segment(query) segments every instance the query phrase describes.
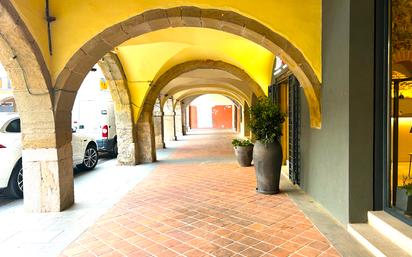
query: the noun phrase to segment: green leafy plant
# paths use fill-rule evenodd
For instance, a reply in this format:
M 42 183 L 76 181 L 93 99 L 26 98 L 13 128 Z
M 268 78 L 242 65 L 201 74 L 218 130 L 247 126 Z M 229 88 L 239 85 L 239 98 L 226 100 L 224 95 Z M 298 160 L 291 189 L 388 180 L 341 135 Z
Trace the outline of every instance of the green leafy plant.
M 282 136 L 282 124 L 285 120 L 286 114 L 281 111 L 278 105 L 273 103 L 266 97 L 260 97 L 256 103 L 250 107 L 250 113 L 251 117 L 250 122 L 250 128 L 256 140 L 260 140 L 264 143 L 272 143 L 277 140 Z
M 248 139 L 240 139 L 236 138 L 232 140 L 232 145 L 236 147 L 237 146 L 253 146 L 253 143 Z
M 406 190 L 406 194 L 409 196 L 412 196 L 412 183 L 408 183 L 410 184 L 404 184 L 404 185 L 399 187 L 399 188 L 404 189 Z

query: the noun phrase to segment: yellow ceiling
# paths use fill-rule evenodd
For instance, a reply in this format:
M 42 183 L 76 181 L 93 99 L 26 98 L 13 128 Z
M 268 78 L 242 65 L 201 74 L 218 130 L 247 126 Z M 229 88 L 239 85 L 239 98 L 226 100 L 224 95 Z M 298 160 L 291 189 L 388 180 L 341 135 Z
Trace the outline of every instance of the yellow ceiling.
M 125 71 L 128 80 L 135 84 L 145 84 L 141 81 L 152 81 L 174 66 L 188 61 L 199 60 L 210 60 L 223 61 L 238 67 L 242 69 L 261 86 L 265 93 L 271 81 L 271 73 L 274 60 L 274 55 L 264 48 L 252 42 L 235 35 L 220 31 L 208 29 L 190 28 L 171 28 L 149 33 L 127 41 L 116 49 Z
M 45 58 L 53 79 L 54 80 L 75 52 L 90 39 L 96 36 L 106 28 L 149 10 L 182 6 L 193 6 L 203 8 L 212 8 L 233 11 L 247 17 L 254 19 L 279 34 L 300 50 L 314 70 L 319 80 L 321 80 L 321 22 L 322 0 L 290 0 L 286 1 L 282 0 L 259 1 L 237 0 L 141 0 L 82 0 L 60 1 L 50 1 L 50 13 L 57 18 L 52 24 L 51 28 L 54 53 L 52 57 L 48 55 L 47 32 L 47 24 L 44 18 L 44 1 L 38 0 L 13 0 L 13 3 L 39 45 Z M 208 39 L 202 38 L 197 38 L 200 42 Z M 225 46 L 230 48 L 230 39 Z M 259 81 L 263 80 L 257 75 Z
M 60 73 L 72 56 L 86 43 L 93 38 L 97 38 L 99 33 L 112 26 L 150 10 L 162 9 L 183 6 L 192 6 L 206 9 L 210 8 L 231 11 L 245 17 L 253 19 L 279 35 L 300 51 L 320 82 L 322 77 L 321 34 L 321 28 L 322 0 L 287 0 L 256 1 L 240 0 L 122 0 L 88 0 L 50 1 L 51 15 L 56 16 L 56 21 L 52 23 L 51 30 L 53 49 L 53 56 L 49 56 L 47 40 L 47 24 L 44 18 L 44 1 L 36 0 L 31 1 L 21 0 L 13 0 L 14 5 L 36 40 L 46 60 L 53 82 L 55 82 Z M 150 85 L 147 81 L 152 81 L 175 65 L 192 60 L 212 60 L 226 62 L 242 69 L 262 87 L 263 91 L 267 94 L 267 87 L 270 83 L 274 55 L 263 47 L 235 35 L 220 31 L 202 28 L 170 28 L 147 33 L 118 46 L 116 50 L 124 67 L 132 97 L 137 109 L 141 106 Z M 261 44 L 268 46 L 268 41 Z M 277 54 L 286 54 L 282 52 Z

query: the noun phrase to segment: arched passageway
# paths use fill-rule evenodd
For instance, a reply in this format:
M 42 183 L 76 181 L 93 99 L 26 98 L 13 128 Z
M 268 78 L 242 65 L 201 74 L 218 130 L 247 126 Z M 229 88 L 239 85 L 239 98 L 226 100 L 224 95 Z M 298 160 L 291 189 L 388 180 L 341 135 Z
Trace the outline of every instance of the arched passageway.
M 73 179 L 71 173 L 71 128 L 71 112 L 76 94 L 84 78 L 91 67 L 115 47 L 129 39 L 150 32 L 173 27 L 195 27 L 203 29 L 210 29 L 222 31 L 239 36 L 257 44 L 277 55 L 281 56 L 302 83 L 310 108 L 312 127 L 320 127 L 320 82 L 315 72 L 303 54 L 292 44 L 278 33 L 269 29 L 259 22 L 232 11 L 213 9 L 204 9 L 193 7 L 179 7 L 175 8 L 150 10 L 116 24 L 112 25 L 85 43 L 70 59 L 60 73 L 52 75 L 56 78 L 52 86 L 49 73 L 39 50 L 28 42 L 36 42 L 31 37 L 24 42 L 30 51 L 15 55 L 12 50 L 5 59 L 22 60 L 36 60 L 37 64 L 27 66 L 27 70 L 35 67 L 40 80 L 28 86 L 24 76 L 30 72 L 23 72 L 23 76 L 11 76 L 12 80 L 16 80 L 16 90 L 21 85 L 25 85 L 16 100 L 18 105 L 33 110 L 33 106 L 42 105 L 44 112 L 37 111 L 35 115 L 30 118 L 22 112 L 23 130 L 30 131 L 36 131 L 40 125 L 47 127 L 43 141 L 35 137 L 26 137 L 23 131 L 23 143 L 26 153 L 30 147 L 37 150 L 41 149 L 54 155 L 49 159 L 37 158 L 27 159 L 26 167 L 36 164 L 38 172 L 33 172 L 33 178 L 27 175 L 27 192 L 37 201 L 27 200 L 33 203 L 33 208 L 28 208 L 37 211 L 49 211 L 65 209 L 73 203 Z M 156 160 L 152 113 L 155 100 L 160 94 L 156 91 L 166 85 L 165 81 L 172 79 L 188 70 L 178 71 L 184 66 L 176 66 L 175 74 L 159 73 L 152 83 L 152 87 L 145 97 L 143 106 L 138 106 L 140 113 L 129 110 L 132 100 L 121 103 L 131 103 L 122 107 L 120 100 L 117 105 L 127 119 L 127 124 L 123 129 L 133 136 L 123 138 L 133 141 L 123 145 L 128 159 L 125 163 L 149 162 Z M 126 80 L 125 76 L 119 76 L 121 69 L 117 71 L 106 72 L 109 81 Z M 262 94 L 257 92 L 261 88 L 251 80 L 249 85 L 254 95 Z M 22 22 L 15 19 L 11 24 L 21 26 L 22 34 L 28 34 Z M 54 163 L 52 171 L 42 164 L 43 163 Z M 6 34 L 11 36 L 14 32 L 10 27 Z M 211 66 L 218 69 L 220 64 L 215 62 Z M 48 182 L 49 174 L 56 174 Z M 10 9 L 14 6 L 10 4 L 3 4 Z M 32 119 L 36 120 L 37 124 L 29 123 Z M 18 17 L 17 12 L 9 17 Z M 37 190 L 43 186 L 45 190 Z M 131 124 L 130 119 L 137 125 Z M 133 138 L 137 132 L 137 139 Z M 28 53 L 32 55 L 25 58 Z M 22 46 L 19 51 L 24 51 Z
M 176 140 L 176 126 L 175 117 L 177 113 L 175 109 L 176 102 L 170 99 L 170 97 L 182 92 L 187 91 L 199 90 L 206 93 L 215 92 L 220 92 L 224 94 L 228 94 L 243 103 L 250 105 L 252 100 L 259 96 L 263 96 L 264 92 L 258 84 L 244 71 L 230 64 L 219 61 L 205 60 L 207 61 L 191 61 L 180 64 L 173 67 L 160 76 L 154 81 L 148 94 L 145 99 L 144 105 L 138 123 L 139 131 L 142 135 L 137 143 L 142 146 L 140 153 L 142 162 L 151 162 L 156 160 L 156 145 L 161 146 L 160 142 L 156 143 L 155 136 L 155 130 L 160 131 L 153 126 L 153 109 L 160 96 L 160 106 L 163 116 L 163 120 L 160 124 L 167 128 L 163 129 L 164 140 Z M 162 110 L 167 101 L 171 101 L 167 112 Z M 178 111 L 178 115 L 181 116 L 181 111 Z M 242 130 L 247 131 L 246 127 Z M 178 127 L 180 132 L 180 125 Z
M 161 102 L 157 99 L 153 112 L 153 116 L 155 136 L 156 149 L 161 149 L 165 147 L 165 142 L 176 140 L 187 133 L 192 128 L 198 128 L 198 126 L 193 124 L 193 116 L 196 121 L 199 116 L 199 122 L 203 122 L 208 118 L 211 125 L 212 111 L 211 104 L 216 103 L 216 108 L 220 107 L 218 102 L 222 102 L 222 97 L 226 99 L 224 106 L 230 105 L 230 115 L 223 118 L 231 121 L 231 128 L 243 137 L 250 137 L 248 110 L 250 104 L 248 99 L 222 88 L 213 88 L 203 87 L 197 88 L 195 87 L 189 90 L 184 90 L 177 93 L 163 98 Z M 193 101 L 202 96 L 212 96 L 210 95 L 220 96 L 220 98 L 212 97 L 210 101 L 203 102 L 203 105 L 208 105 L 209 110 L 203 110 L 202 106 L 197 108 L 190 106 Z M 201 114 L 196 115 L 200 107 Z M 216 120 L 223 119 L 216 116 Z M 217 112 L 222 112 L 217 110 Z

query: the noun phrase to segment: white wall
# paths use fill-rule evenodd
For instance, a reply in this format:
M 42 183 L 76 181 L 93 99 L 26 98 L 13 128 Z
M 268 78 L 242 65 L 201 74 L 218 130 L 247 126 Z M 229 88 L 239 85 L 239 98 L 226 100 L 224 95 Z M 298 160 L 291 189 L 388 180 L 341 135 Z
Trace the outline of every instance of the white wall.
M 233 102 L 231 100 L 224 96 L 215 94 L 208 94 L 197 97 L 190 105 L 198 107 L 197 108 L 197 114 L 198 128 L 213 128 L 212 115 L 212 109 L 214 106 L 221 105 L 231 105 L 233 106 Z M 233 107 L 231 108 L 234 109 Z
M 10 86 L 10 82 L 7 74 L 4 68 L 0 62 L 0 78 L 1 82 L 0 91 L 3 90 L 9 90 Z

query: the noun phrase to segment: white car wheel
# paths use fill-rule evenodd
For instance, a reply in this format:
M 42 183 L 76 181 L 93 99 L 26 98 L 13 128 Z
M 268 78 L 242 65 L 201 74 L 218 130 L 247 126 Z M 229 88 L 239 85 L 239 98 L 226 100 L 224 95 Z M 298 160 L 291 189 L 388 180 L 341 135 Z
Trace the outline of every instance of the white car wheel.
M 84 170 L 90 170 L 94 169 L 97 164 L 98 160 L 98 154 L 96 146 L 92 144 L 89 144 L 86 149 L 85 152 L 83 160 L 83 163 L 79 165 L 79 169 L 80 168 Z
M 13 169 L 12 173 L 10 177 L 9 182 L 6 193 L 11 197 L 16 198 L 22 198 L 23 196 L 23 173 L 22 162 L 23 161 L 19 160 Z

